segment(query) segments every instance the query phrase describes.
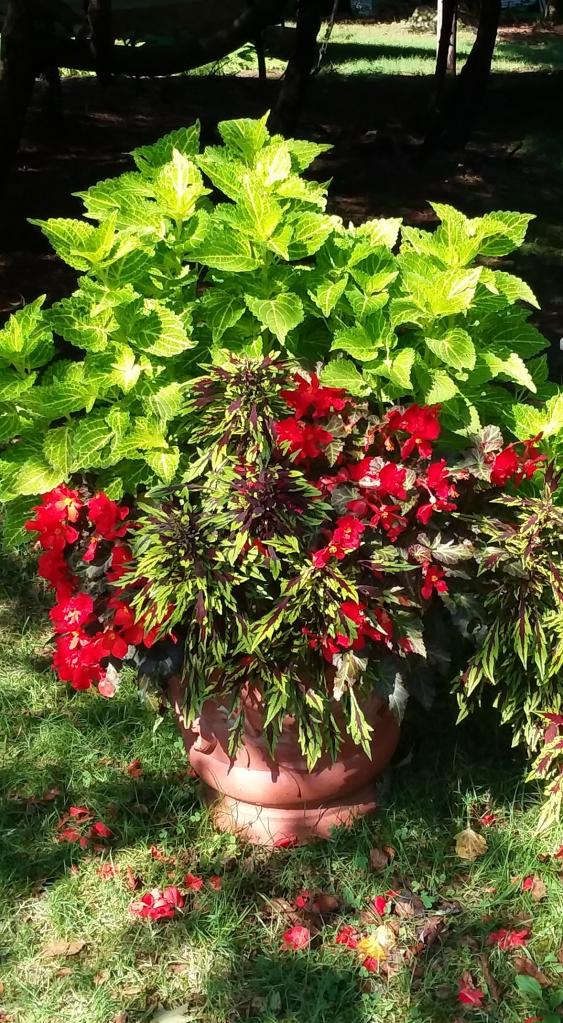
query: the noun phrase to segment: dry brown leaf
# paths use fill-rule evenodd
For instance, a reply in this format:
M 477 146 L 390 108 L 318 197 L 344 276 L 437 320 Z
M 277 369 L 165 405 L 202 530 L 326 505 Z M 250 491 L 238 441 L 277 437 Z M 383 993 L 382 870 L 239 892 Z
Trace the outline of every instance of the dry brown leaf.
M 170 963 L 167 968 L 172 973 L 180 975 L 188 973 L 190 970 L 190 964 L 185 962 L 176 962 L 174 963 Z
M 561 947 L 558 952 L 557 955 L 557 959 L 559 964 L 563 965 L 563 947 Z
M 516 956 L 513 961 L 516 974 L 529 976 L 537 980 L 542 987 L 549 987 L 551 982 L 548 977 L 537 966 L 532 960 L 524 956 Z
M 4 984 L 0 979 L 0 994 L 1 996 L 4 992 L 5 988 Z
M 123 1010 L 118 1012 L 111 1022 L 112 1023 L 127 1023 L 128 1019 L 128 1013 Z
M 71 975 L 73 971 L 70 967 L 62 967 L 56 971 L 55 976 L 62 978 Z
M 419 897 L 411 893 L 412 894 L 397 896 L 394 901 L 394 908 L 397 915 L 401 918 L 411 918 L 417 916 L 423 916 L 425 912 L 424 904 Z
M 396 851 L 392 846 L 384 846 L 380 848 L 375 847 L 370 850 L 370 863 L 371 867 L 374 872 L 379 872 L 385 869 L 395 857 Z
M 100 986 L 106 983 L 110 976 L 110 971 L 106 969 L 99 972 L 94 976 L 93 981 L 95 986 Z
M 312 902 L 312 909 L 324 917 L 336 912 L 340 909 L 340 900 L 335 896 L 323 893 L 315 893 Z
M 418 941 L 427 947 L 433 945 L 447 925 L 445 919 L 440 916 L 430 916 L 417 934 Z
M 544 899 L 547 895 L 547 888 L 543 880 L 540 878 L 535 877 L 531 888 L 530 893 L 533 899 L 538 902 Z
M 473 862 L 487 851 L 488 847 L 485 838 L 471 829 L 467 828 L 456 836 L 456 843 L 455 850 L 459 858 L 469 862 Z
M 143 768 L 140 759 L 136 758 L 129 763 L 125 769 L 127 774 L 134 779 L 140 779 L 143 775 Z
M 502 994 L 500 989 L 491 971 L 490 966 L 489 959 L 486 953 L 482 952 L 479 957 L 481 963 L 482 971 L 490 995 L 493 1001 L 498 1004 L 500 1002 Z
M 41 953 L 43 958 L 52 958 L 62 956 L 73 956 L 78 954 L 84 947 L 86 943 L 84 940 L 80 940 L 68 941 L 60 940 L 48 943 L 43 949 Z
M 131 997 L 136 995 L 140 993 L 144 990 L 144 985 L 140 984 L 135 985 L 131 984 L 121 988 L 121 993 L 127 997 Z

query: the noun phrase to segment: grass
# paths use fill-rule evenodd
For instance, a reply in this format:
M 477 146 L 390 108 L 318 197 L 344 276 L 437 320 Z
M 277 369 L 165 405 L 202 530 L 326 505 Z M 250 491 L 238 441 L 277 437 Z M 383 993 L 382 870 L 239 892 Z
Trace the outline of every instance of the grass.
M 187 772 L 182 747 L 170 720 L 161 721 L 150 704 L 142 704 L 131 682 L 110 702 L 89 693 L 71 695 L 48 672 L 45 646 L 49 633 L 45 604 L 30 567 L 14 561 L 3 564 L 0 609 L 0 718 L 3 722 L 0 790 L 3 794 L 0 869 L 0 1019 L 23 1023 L 137 1023 L 158 1017 L 158 1006 L 186 1008 L 174 1019 L 204 1023 L 385 1023 L 451 1023 L 455 1016 L 483 1023 L 517 1023 L 537 1011 L 515 986 L 514 955 L 488 948 L 487 934 L 501 926 L 531 926 L 532 937 L 525 955 L 543 969 L 555 987 L 563 971 L 559 949 L 563 927 L 562 884 L 555 860 L 540 861 L 539 854 L 559 847 L 563 834 L 553 834 L 540 842 L 532 833 L 537 815 L 536 793 L 521 787 L 522 766 L 511 757 L 490 723 L 461 731 L 452 741 L 435 715 L 411 716 L 412 764 L 394 769 L 378 817 L 313 848 L 267 852 L 214 832 Z M 337 926 L 344 921 L 371 930 L 361 915 L 374 896 L 391 888 L 416 892 L 424 904 L 423 916 L 400 920 L 399 949 L 413 949 L 428 918 L 446 911 L 443 938 L 408 954 L 388 979 L 377 978 L 358 969 L 354 953 L 333 943 Z M 128 908 L 133 895 L 125 883 L 127 867 L 142 880 L 142 891 L 180 881 L 186 872 L 223 878 L 220 892 L 206 886 L 190 898 L 180 918 L 149 925 L 134 920 Z M 288 924 L 288 905 L 303 888 L 336 896 L 338 911 L 314 922 L 321 928 L 308 952 L 282 952 L 282 935 Z M 88 805 L 115 833 L 106 853 L 93 854 L 57 840 L 57 821 L 70 805 Z M 483 830 L 490 848 L 473 865 L 461 861 L 454 852 L 455 834 L 485 808 L 497 814 L 496 824 Z M 465 969 L 486 992 L 484 1009 L 464 1012 L 456 1002 L 457 981 Z M 532 874 L 544 878 L 548 897 L 536 904 L 515 879 Z M 370 850 L 387 845 L 394 847 L 396 856 L 380 874 L 370 868 Z M 75 955 L 44 955 L 56 940 L 85 942 Z M 483 961 L 501 988 L 497 1005 L 483 975 Z M 131 778 L 126 766 L 135 758 L 141 760 L 142 777 Z M 97 870 L 111 863 L 119 873 L 105 881 Z M 150 846 L 155 844 L 172 862 L 152 858 Z M 447 914 L 452 899 L 459 904 L 459 913 Z M 41 798 L 52 789 L 61 791 L 55 798 Z

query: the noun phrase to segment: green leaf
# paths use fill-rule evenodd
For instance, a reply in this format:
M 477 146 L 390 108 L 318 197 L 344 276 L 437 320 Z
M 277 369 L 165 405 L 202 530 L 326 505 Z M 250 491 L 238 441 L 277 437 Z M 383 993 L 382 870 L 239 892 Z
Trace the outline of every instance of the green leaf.
M 264 242 L 272 235 L 282 219 L 283 212 L 281 207 L 264 188 L 263 184 L 256 176 L 247 173 L 243 176 L 238 209 L 244 215 L 245 226 L 252 236 Z
M 520 992 L 535 1000 L 539 1001 L 543 1000 L 543 990 L 538 980 L 531 976 L 518 974 L 516 977 L 516 984 Z
M 16 413 L 3 412 L 0 416 L 0 444 L 4 444 L 8 441 L 18 436 L 25 421 Z
M 359 325 L 352 327 L 346 327 L 336 332 L 334 340 L 331 346 L 331 351 L 336 350 L 342 350 L 358 361 L 365 362 L 371 362 L 376 356 L 381 344 L 364 326 Z
M 242 158 L 247 165 L 253 165 L 257 154 L 262 150 L 269 138 L 267 126 L 268 112 L 261 119 L 242 118 L 219 122 L 218 130 L 224 142 L 230 149 L 234 149 L 236 154 Z
M 197 341 L 188 336 L 181 317 L 162 302 L 154 299 L 146 299 L 142 305 L 134 304 L 122 310 L 117 310 L 116 315 L 125 334 L 135 346 L 143 351 L 159 357 L 170 358 L 180 354 L 196 345 Z
M 425 395 L 425 402 L 429 405 L 433 405 L 445 402 L 452 398 L 459 390 L 449 374 L 442 370 L 430 370 L 430 386 Z
M 61 479 L 66 479 L 70 471 L 72 462 L 71 452 L 72 448 L 72 426 L 66 425 L 49 430 L 45 435 L 43 446 L 43 450 L 47 460 L 53 469 L 59 470 L 61 474 Z
M 200 137 L 200 121 L 196 122 L 188 127 L 176 129 L 150 145 L 138 147 L 131 152 L 135 164 L 145 176 L 153 177 L 154 171 L 168 163 L 172 158 L 173 151 L 176 150 L 188 158 L 192 158 L 198 153 Z
M 283 345 L 287 334 L 304 319 L 303 305 L 298 296 L 292 293 L 283 293 L 274 298 L 268 299 L 259 299 L 249 295 L 244 296 L 246 304 L 262 325 L 266 327 Z
M 146 398 L 146 407 L 150 416 L 165 421 L 172 419 L 179 413 L 183 403 L 183 392 L 184 386 L 178 382 L 173 382 L 160 388 Z
M 261 150 L 256 162 L 256 172 L 262 180 L 264 185 L 268 187 L 285 180 L 290 176 L 292 164 L 289 144 L 284 140 L 280 142 L 273 142 Z
M 535 436 L 539 433 L 544 431 L 545 421 L 543 410 L 539 409 L 527 404 L 515 403 L 510 408 L 511 427 L 516 437 L 522 440 L 528 439 Z
M 180 453 L 178 447 L 174 447 L 166 450 L 145 450 L 144 457 L 146 461 L 151 468 L 166 485 L 169 485 L 173 480 L 179 465 Z
M 293 232 L 289 250 L 290 259 L 299 259 L 313 254 L 322 246 L 334 229 L 333 223 L 330 217 L 320 213 L 312 212 L 304 212 L 289 218 L 288 222 Z
M 383 245 L 390 249 L 395 246 L 402 223 L 402 218 L 381 218 L 366 221 L 356 228 L 356 236 L 360 238 L 367 238 L 373 247 Z
M 241 296 L 231 294 L 220 290 L 217 286 L 204 293 L 201 303 L 204 321 L 211 331 L 214 343 L 218 343 L 226 330 L 235 325 L 245 312 L 245 307 Z
M 529 285 L 518 277 L 514 275 L 500 271 L 494 271 L 494 277 L 495 285 L 500 293 L 504 295 L 511 304 L 519 300 L 524 301 L 539 309 L 539 304 L 535 295 Z
M 58 255 L 69 265 L 78 270 L 84 271 L 90 269 L 91 260 L 84 256 L 83 252 L 96 229 L 85 222 L 73 219 L 57 218 L 52 218 L 45 221 L 31 219 L 30 223 L 39 226 Z
M 47 492 L 62 482 L 61 471 L 52 467 L 47 461 L 38 456 L 31 455 L 25 462 L 18 471 L 14 487 L 15 492 L 20 495 L 35 495 Z
M 250 239 L 223 224 L 212 225 L 212 226 L 195 251 L 197 260 L 207 266 L 223 271 L 238 273 L 252 271 L 258 268 L 261 264 L 261 258 L 256 253 Z
M 488 312 L 481 317 L 472 332 L 480 340 L 479 349 L 484 345 L 497 347 L 504 345 L 525 358 L 535 355 L 549 347 L 548 340 L 531 324 L 526 322 L 524 309 L 514 306 L 504 310 L 501 314 L 494 312 Z
M 299 139 L 288 139 L 286 143 L 290 152 L 293 164 L 296 170 L 301 171 L 307 168 L 319 155 L 332 149 L 332 146 L 327 144 L 321 144 Z
M 476 357 L 475 347 L 468 333 L 460 328 L 453 328 L 439 338 L 425 338 L 427 347 L 444 363 L 456 370 L 473 369 L 475 365 Z
M 51 328 L 42 307 L 46 296 L 41 296 L 12 314 L 0 332 L 0 362 L 13 364 L 21 371 L 39 367 L 48 362 L 54 353 Z
M 490 213 L 480 219 L 473 221 L 479 240 L 479 254 L 490 256 L 504 256 L 523 244 L 529 222 L 536 217 L 532 214 L 526 214 L 503 211 Z
M 525 387 L 535 393 L 537 389 L 529 371 L 525 364 L 519 355 L 512 353 L 507 357 L 501 354 L 490 352 L 483 352 L 482 357 L 493 376 L 503 375 Z
M 328 317 L 342 296 L 346 288 L 348 279 L 346 275 L 335 281 L 327 280 L 319 284 L 315 290 L 308 290 L 309 296 L 317 306 L 325 317 Z
M 330 361 L 322 370 L 320 378 L 322 383 L 327 386 L 343 388 L 353 395 L 358 396 L 365 396 L 370 393 L 370 388 L 354 364 L 354 363 L 347 359 L 338 359 Z
M 8 503 L 3 512 L 3 545 L 5 550 L 10 551 L 28 542 L 33 535 L 24 529 L 25 523 L 33 517 L 33 508 L 38 498 L 29 496 L 16 498 Z
M 75 428 L 71 441 L 71 471 L 83 470 L 99 464 L 95 454 L 103 448 L 112 439 L 113 431 L 102 414 L 98 416 L 90 416 L 80 421 Z
M 407 391 L 412 390 L 411 373 L 416 357 L 416 353 L 414 349 L 410 348 L 403 348 L 395 357 L 392 362 L 389 372 L 390 380 Z
M 154 180 L 154 193 L 160 209 L 168 216 L 177 221 L 183 221 L 192 215 L 199 199 L 210 191 L 204 185 L 200 171 L 193 162 L 174 148 L 171 161 L 160 168 L 157 173 Z
M 146 417 L 138 417 L 133 420 L 131 427 L 122 444 L 124 454 L 132 458 L 144 457 L 144 453 L 148 450 L 163 448 L 168 448 L 167 440 L 160 421 Z

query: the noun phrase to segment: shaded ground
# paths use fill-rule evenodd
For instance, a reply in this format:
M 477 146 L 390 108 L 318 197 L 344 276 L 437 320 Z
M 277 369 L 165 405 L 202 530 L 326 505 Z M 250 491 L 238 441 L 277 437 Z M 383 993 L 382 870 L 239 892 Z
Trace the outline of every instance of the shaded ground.
M 499 67 L 514 65 L 516 72 L 496 72 L 473 144 L 461 160 L 444 153 L 424 169 L 417 168 L 415 158 L 429 100 L 432 35 L 401 35 L 393 25 L 382 38 L 344 32 L 330 46 L 326 70 L 314 82 L 299 134 L 332 142 L 335 148 L 314 168 L 319 177 L 332 177 L 331 209 L 355 221 L 380 214 L 403 215 L 407 223 L 428 220 L 431 215 L 424 199 L 447 201 L 476 216 L 494 207 L 536 212 L 525 248 L 516 256 L 513 270 L 530 280 L 541 302 L 540 324 L 556 347 L 563 332 L 563 297 L 560 284 L 563 265 L 563 72 L 563 47 L 561 35 L 506 30 L 499 51 Z M 128 167 L 128 150 L 200 116 L 205 139 L 211 141 L 217 119 L 261 113 L 273 103 L 280 84 L 270 80 L 263 89 L 248 71 L 241 76 L 193 76 L 135 82 L 121 79 L 102 92 L 94 78 L 78 77 L 63 81 L 64 117 L 54 123 L 45 114 L 39 89 L 19 159 L 4 196 L 0 234 L 0 313 L 45 291 L 51 300 L 69 291 L 73 273 L 58 262 L 37 230 L 27 224 L 27 217 L 78 215 L 81 205 L 70 193 Z M 388 68 L 404 57 L 405 45 L 420 57 L 419 72 L 408 75 L 349 73 L 357 58 L 372 68 L 384 53 Z
M 3 557 L 0 561 L 0 821 L 0 1020 L 16 1023 L 149 1023 L 159 1006 L 185 1006 L 173 1023 L 454 1023 L 517 1023 L 540 1014 L 541 1006 L 517 986 L 517 974 L 538 969 L 548 997 L 563 986 L 563 910 L 561 861 L 553 857 L 563 840 L 562 828 L 539 839 L 533 834 L 539 808 L 534 787 L 522 787 L 523 764 L 490 714 L 454 727 L 453 708 L 410 709 L 398 763 L 381 789 L 381 810 L 375 818 L 312 848 L 268 851 L 250 848 L 234 837 L 213 832 L 194 783 L 188 776 L 181 741 L 169 718 L 158 724 L 154 708 L 140 701 L 134 686 L 126 683 L 112 701 L 91 692 L 74 694 L 55 680 L 47 668 L 49 627 L 45 605 L 31 564 Z M 381 920 L 370 911 L 374 897 L 391 889 L 402 894 L 389 905 L 385 919 L 398 941 L 380 976 L 362 971 L 355 952 L 334 942 L 339 926 L 347 924 L 373 936 Z M 188 892 L 185 909 L 175 920 L 140 922 L 129 911 L 130 902 L 150 888 L 176 884 L 185 892 L 187 872 L 203 879 L 202 891 Z M 87 807 L 113 831 L 98 852 L 59 840 L 61 814 L 71 806 Z M 455 853 L 455 836 L 471 822 L 489 847 L 473 864 L 462 860 Z M 296 920 L 316 930 L 310 950 L 284 951 L 282 933 Z M 482 1008 L 465 1007 L 457 1002 L 458 984 L 465 970 L 483 993 Z M 524 946 L 504 951 L 490 944 L 490 935 L 502 928 L 524 931 Z M 324 898 L 322 913 L 295 912 L 295 898 L 304 889 Z M 523 877 L 534 877 L 543 884 L 540 901 L 522 888 Z M 219 875 L 220 891 L 208 882 Z

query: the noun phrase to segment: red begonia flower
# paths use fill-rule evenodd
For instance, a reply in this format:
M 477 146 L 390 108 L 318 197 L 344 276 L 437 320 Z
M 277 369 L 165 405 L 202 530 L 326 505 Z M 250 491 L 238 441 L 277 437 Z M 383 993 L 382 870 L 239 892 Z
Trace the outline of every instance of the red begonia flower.
M 309 890 L 303 890 L 296 896 L 295 900 L 295 904 L 296 908 L 301 909 L 305 908 L 308 904 L 310 900 L 311 894 Z
M 380 963 L 379 959 L 372 956 L 368 956 L 363 960 L 361 965 L 369 972 L 375 973 L 379 971 Z
M 431 442 L 437 440 L 441 431 L 439 419 L 440 406 L 426 406 L 422 407 L 414 404 L 401 413 L 397 410 L 388 413 L 386 418 L 389 429 L 393 431 L 401 431 L 410 434 L 410 438 L 401 445 L 401 457 L 406 458 L 416 448 L 421 458 L 431 458 L 432 448 Z
M 465 972 L 458 982 L 458 1002 L 465 1005 L 477 1007 L 481 1006 L 485 997 L 484 992 L 477 987 L 469 973 Z
M 107 825 L 100 821 L 94 823 L 91 827 L 91 831 L 92 835 L 99 837 L 106 838 L 112 837 L 112 831 Z
M 383 895 L 379 895 L 374 898 L 373 902 L 374 908 L 377 914 L 381 916 L 384 915 L 386 909 L 389 903 L 389 901 L 387 897 Z
M 351 949 L 355 949 L 357 947 L 358 939 L 358 933 L 355 928 L 349 925 L 343 925 L 337 933 L 335 940 L 337 944 L 341 944 Z
M 281 390 L 280 395 L 285 402 L 294 409 L 297 418 L 301 418 L 310 411 L 313 418 L 321 418 L 325 417 L 333 412 L 342 411 L 351 400 L 345 393 L 344 389 L 321 386 L 316 374 L 311 374 L 310 381 L 300 374 L 296 374 L 295 379 L 298 385 L 294 390 Z
M 184 877 L 184 884 L 187 889 L 191 891 L 199 891 L 202 889 L 204 882 L 202 878 L 196 875 L 189 873 Z
M 274 424 L 278 444 L 287 443 L 290 452 L 297 455 L 296 461 L 303 461 L 310 458 L 318 458 L 323 454 L 323 450 L 333 439 L 333 435 L 320 426 L 300 422 L 294 417 L 290 417 Z
M 86 594 L 80 593 L 54 606 L 49 613 L 56 632 L 60 633 L 71 632 L 77 632 L 92 619 L 94 606 L 93 598 Z
M 421 590 L 422 597 L 427 600 L 431 599 L 433 592 L 440 593 L 448 592 L 447 582 L 446 584 L 444 570 L 439 566 L 430 562 L 425 562 L 422 566 L 422 572 L 424 580 Z
M 309 946 L 311 937 L 310 930 L 304 926 L 296 924 L 286 930 L 283 936 L 284 945 L 289 949 L 294 950 L 300 950 Z
M 519 930 L 500 929 L 499 931 L 490 934 L 488 940 L 488 944 L 496 944 L 498 948 L 504 951 L 514 948 L 526 946 L 531 932 L 526 928 Z

